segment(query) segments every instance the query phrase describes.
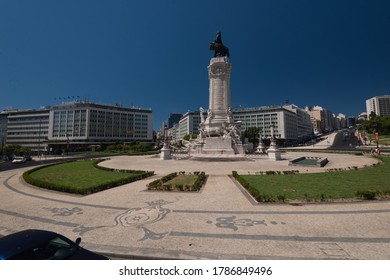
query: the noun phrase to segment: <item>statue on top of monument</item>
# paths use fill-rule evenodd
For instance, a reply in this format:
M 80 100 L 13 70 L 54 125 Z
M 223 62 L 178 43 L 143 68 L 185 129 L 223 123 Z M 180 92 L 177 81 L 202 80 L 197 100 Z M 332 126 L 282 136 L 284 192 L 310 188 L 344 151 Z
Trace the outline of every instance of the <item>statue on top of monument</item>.
M 224 46 L 222 42 L 221 36 L 221 32 L 218 31 L 216 37 L 216 39 L 210 43 L 210 50 L 214 50 L 214 57 L 222 57 L 226 56 L 229 57 L 229 51 L 228 47 Z

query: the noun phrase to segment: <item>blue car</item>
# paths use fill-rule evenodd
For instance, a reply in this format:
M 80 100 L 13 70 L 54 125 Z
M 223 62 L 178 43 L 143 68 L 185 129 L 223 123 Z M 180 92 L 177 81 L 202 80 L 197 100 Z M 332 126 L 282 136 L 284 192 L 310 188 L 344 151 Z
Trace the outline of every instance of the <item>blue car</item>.
M 11 234 L 0 238 L 0 260 L 68 260 L 107 260 L 108 258 L 104 256 L 85 249 L 80 246 L 81 238 L 77 238 L 75 242 L 61 235 L 54 232 L 42 230 L 30 229 Z

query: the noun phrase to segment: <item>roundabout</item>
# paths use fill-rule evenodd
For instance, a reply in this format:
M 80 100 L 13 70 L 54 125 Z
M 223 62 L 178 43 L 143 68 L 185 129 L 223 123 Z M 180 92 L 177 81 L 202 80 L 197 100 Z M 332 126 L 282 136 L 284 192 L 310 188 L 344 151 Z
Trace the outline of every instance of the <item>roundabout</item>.
M 154 170 L 156 175 L 165 175 L 172 172 L 181 171 L 191 172 L 198 171 L 204 171 L 209 175 L 231 175 L 232 171 L 236 171 L 241 174 L 255 174 L 256 172 L 269 170 L 278 171 L 299 170 L 299 173 L 311 173 L 326 172 L 332 169 L 346 169 L 354 167 L 361 168 L 372 166 L 380 161 L 372 157 L 356 156 L 348 154 L 324 153 L 298 152 L 289 152 L 282 154 L 282 160 L 278 161 L 269 160 L 266 155 L 251 155 L 246 157 L 245 160 L 223 160 L 213 159 L 199 160 L 183 159 L 163 161 L 156 156 L 140 156 L 132 157 L 130 161 L 128 156 L 119 156 L 107 161 L 101 163 L 101 166 L 110 168 L 127 169 L 131 169 Z M 321 167 L 313 166 L 309 167 L 305 166 L 289 166 L 289 161 L 302 156 L 325 157 L 329 160 L 325 167 Z
M 46 229 L 61 233 L 73 239 L 82 236 L 83 246 L 114 258 L 187 259 L 390 259 L 390 239 L 388 235 L 390 228 L 390 201 L 366 201 L 357 203 L 305 204 L 298 205 L 253 203 L 249 200 L 242 188 L 228 176 L 233 171 L 254 173 L 263 170 L 276 170 L 276 163 L 281 171 L 301 168 L 301 172 L 322 172 L 326 169 L 370 166 L 376 162 L 375 158 L 337 154 L 326 154 L 330 162 L 324 167 L 304 167 L 288 166 L 289 158 L 297 157 L 298 153 L 282 154 L 284 160 L 276 162 L 263 158 L 254 158 L 250 161 L 228 162 L 217 162 L 178 160 L 163 161 L 158 158 L 118 156 L 102 163 L 108 168 L 155 170 L 155 176 L 94 194 L 83 196 L 61 193 L 37 188 L 26 184 L 20 177 L 26 168 L 0 172 L 0 236 L 30 228 Z M 200 193 L 179 192 L 146 192 L 146 184 L 172 171 L 204 171 L 210 176 Z

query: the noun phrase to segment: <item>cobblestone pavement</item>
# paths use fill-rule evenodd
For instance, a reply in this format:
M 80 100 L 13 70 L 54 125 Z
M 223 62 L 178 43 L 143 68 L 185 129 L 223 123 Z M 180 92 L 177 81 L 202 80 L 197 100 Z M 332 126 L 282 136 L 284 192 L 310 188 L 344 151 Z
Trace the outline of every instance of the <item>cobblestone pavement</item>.
M 253 202 L 239 185 L 228 176 L 233 169 L 241 173 L 253 173 L 263 170 L 299 170 L 303 172 L 319 172 L 331 168 L 363 167 L 375 163 L 375 159 L 359 156 L 326 154 L 330 161 L 326 168 L 288 166 L 288 159 L 299 157 L 297 153 L 282 154 L 285 160 L 274 162 L 259 157 L 246 161 L 224 162 L 211 162 L 184 160 L 163 161 L 157 158 L 117 156 L 101 164 L 105 166 L 121 169 L 137 169 L 154 170 L 157 174 L 150 178 L 87 196 L 79 196 L 44 190 L 30 186 L 22 181 L 21 175 L 26 169 L 11 170 L 0 173 L 0 236 L 28 228 L 36 228 L 56 231 L 74 239 L 79 236 L 83 237 L 82 246 L 112 256 L 129 258 L 207 259 L 390 259 L 390 201 L 318 204 L 304 204 L 297 206 L 286 204 L 258 204 Z M 146 184 L 173 171 L 205 171 L 209 176 L 205 185 L 199 193 L 146 191 Z

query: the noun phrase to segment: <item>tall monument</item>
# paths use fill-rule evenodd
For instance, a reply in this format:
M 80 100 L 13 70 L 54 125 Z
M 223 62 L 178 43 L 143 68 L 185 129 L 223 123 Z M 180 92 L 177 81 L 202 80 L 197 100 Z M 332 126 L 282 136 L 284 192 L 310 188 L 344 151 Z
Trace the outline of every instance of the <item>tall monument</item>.
M 229 156 L 240 155 L 244 155 L 244 150 L 240 138 L 240 134 L 238 128 L 238 124 L 234 122 L 231 107 L 230 81 L 231 65 L 229 62 L 229 50 L 222 42 L 221 33 L 218 32 L 215 40 L 210 43 L 210 50 L 214 50 L 214 56 L 210 61 L 208 68 L 209 86 L 209 107 L 206 120 L 204 119 L 203 112 L 203 108 L 200 108 L 201 120 L 199 127 L 199 134 L 195 146 L 195 154 L 211 155 L 218 156 L 225 155 Z

